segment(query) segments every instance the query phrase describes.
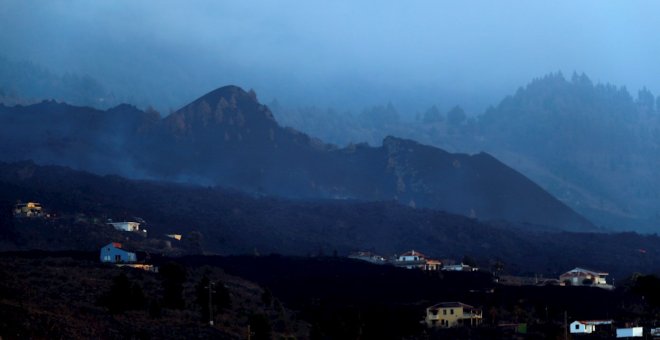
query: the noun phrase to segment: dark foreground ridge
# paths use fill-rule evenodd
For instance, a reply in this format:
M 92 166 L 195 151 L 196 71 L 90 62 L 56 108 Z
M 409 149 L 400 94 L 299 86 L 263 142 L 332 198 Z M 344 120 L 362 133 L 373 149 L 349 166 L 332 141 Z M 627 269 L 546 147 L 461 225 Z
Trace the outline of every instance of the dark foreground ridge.
M 99 263 L 89 258 L 94 253 L 54 252 L 0 252 L 0 274 L 11 280 L 0 280 L 0 334 L 9 338 L 51 337 L 72 338 L 200 338 L 245 339 L 249 329 L 252 338 L 349 339 L 360 337 L 370 339 L 426 338 L 435 339 L 457 338 L 484 339 L 555 339 L 562 336 L 566 329 L 565 320 L 611 319 L 620 327 L 628 322 L 647 327 L 652 326 L 660 303 L 657 292 L 660 287 L 660 280 L 653 276 L 637 276 L 621 282 L 616 290 L 586 287 L 534 286 L 506 286 L 496 283 L 488 272 L 428 272 L 377 265 L 336 257 L 236 256 L 194 256 L 155 259 L 161 271 L 156 273 Z M 483 311 L 483 322 L 480 326 L 439 329 L 426 328 L 422 323 L 426 308 L 443 301 L 460 301 Z M 214 282 L 212 326 L 208 324 L 208 280 Z M 611 338 L 614 327 L 603 327 L 595 338 Z

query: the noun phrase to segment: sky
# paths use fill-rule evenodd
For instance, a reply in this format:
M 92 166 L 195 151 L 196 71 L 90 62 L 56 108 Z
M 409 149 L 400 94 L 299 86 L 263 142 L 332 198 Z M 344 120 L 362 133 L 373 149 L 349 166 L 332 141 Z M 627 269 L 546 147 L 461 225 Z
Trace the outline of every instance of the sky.
M 645 86 L 657 95 L 660 91 L 660 23 L 656 15 L 660 10 L 660 2 L 642 1 L 382 1 L 154 1 L 64 1 L 2 0 L 0 6 L 0 54 L 15 60 L 29 60 L 58 73 L 71 72 L 90 75 L 126 97 L 140 97 L 161 110 L 175 109 L 217 87 L 232 84 L 255 90 L 263 103 L 276 99 L 287 106 L 318 106 L 350 111 L 391 102 L 404 114 L 413 114 L 434 104 L 445 109 L 458 104 L 473 113 L 479 113 L 537 77 L 559 70 L 569 77 L 573 72 L 585 73 L 594 81 L 624 85 L 633 93 Z

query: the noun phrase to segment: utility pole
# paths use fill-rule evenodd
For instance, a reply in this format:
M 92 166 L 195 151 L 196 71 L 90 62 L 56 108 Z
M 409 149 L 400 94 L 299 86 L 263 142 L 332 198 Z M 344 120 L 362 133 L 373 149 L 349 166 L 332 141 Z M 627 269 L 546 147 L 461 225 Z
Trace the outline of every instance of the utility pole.
M 564 311 L 564 339 L 567 340 L 568 340 L 568 333 L 567 316 L 567 311 Z
M 208 287 L 208 299 L 209 307 L 208 305 L 209 311 L 209 325 L 212 326 L 214 325 L 213 317 L 212 296 L 213 290 L 212 288 L 214 283 L 209 280 Z

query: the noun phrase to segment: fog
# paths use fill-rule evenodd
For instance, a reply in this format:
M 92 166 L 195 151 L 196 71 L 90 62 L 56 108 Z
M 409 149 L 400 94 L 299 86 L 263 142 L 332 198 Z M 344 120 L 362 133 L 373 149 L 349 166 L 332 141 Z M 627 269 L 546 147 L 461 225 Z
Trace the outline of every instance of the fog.
M 358 110 L 366 106 L 390 102 L 405 116 L 435 104 L 446 107 L 460 103 L 469 113 L 479 113 L 533 78 L 552 72 L 586 72 L 594 81 L 625 85 L 633 92 L 645 85 L 656 94 L 660 88 L 660 64 L 656 62 L 660 53 L 658 13 L 660 2 L 561 1 L 557 2 L 481 1 L 460 2 L 336 1 L 224 1 L 45 1 L 5 0 L 0 5 L 0 53 L 15 60 L 29 60 L 54 72 L 85 74 L 96 78 L 120 97 L 143 105 L 150 104 L 162 111 L 175 109 L 205 92 L 226 84 L 234 84 L 255 90 L 263 103 L 276 99 L 289 106 L 306 105 L 330 106 L 343 110 Z

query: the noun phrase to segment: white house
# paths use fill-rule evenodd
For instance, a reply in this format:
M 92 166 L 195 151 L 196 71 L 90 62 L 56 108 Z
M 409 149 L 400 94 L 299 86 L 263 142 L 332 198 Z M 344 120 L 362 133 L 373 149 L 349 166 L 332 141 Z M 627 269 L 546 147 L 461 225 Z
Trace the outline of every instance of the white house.
M 414 250 L 412 250 L 402 254 L 397 257 L 397 261 L 403 262 L 408 261 L 422 261 L 426 259 L 426 256 L 423 254 Z
M 427 257 L 423 254 L 414 250 L 412 250 L 397 256 L 394 261 L 394 265 L 398 267 L 404 267 L 408 269 L 419 268 L 424 268 L 426 261 Z
M 576 286 L 587 285 L 603 287 L 612 287 L 606 283 L 606 277 L 609 273 L 598 271 L 577 267 L 563 274 L 559 278 L 560 282 L 570 285 Z
M 108 224 L 112 225 L 115 229 L 123 231 L 139 231 L 139 229 L 140 223 L 136 222 L 133 222 L 127 221 L 125 222 L 109 222 Z
M 613 321 L 611 320 L 578 320 L 573 322 L 569 325 L 570 333 L 577 334 L 589 334 L 593 333 L 598 325 L 611 325 Z

